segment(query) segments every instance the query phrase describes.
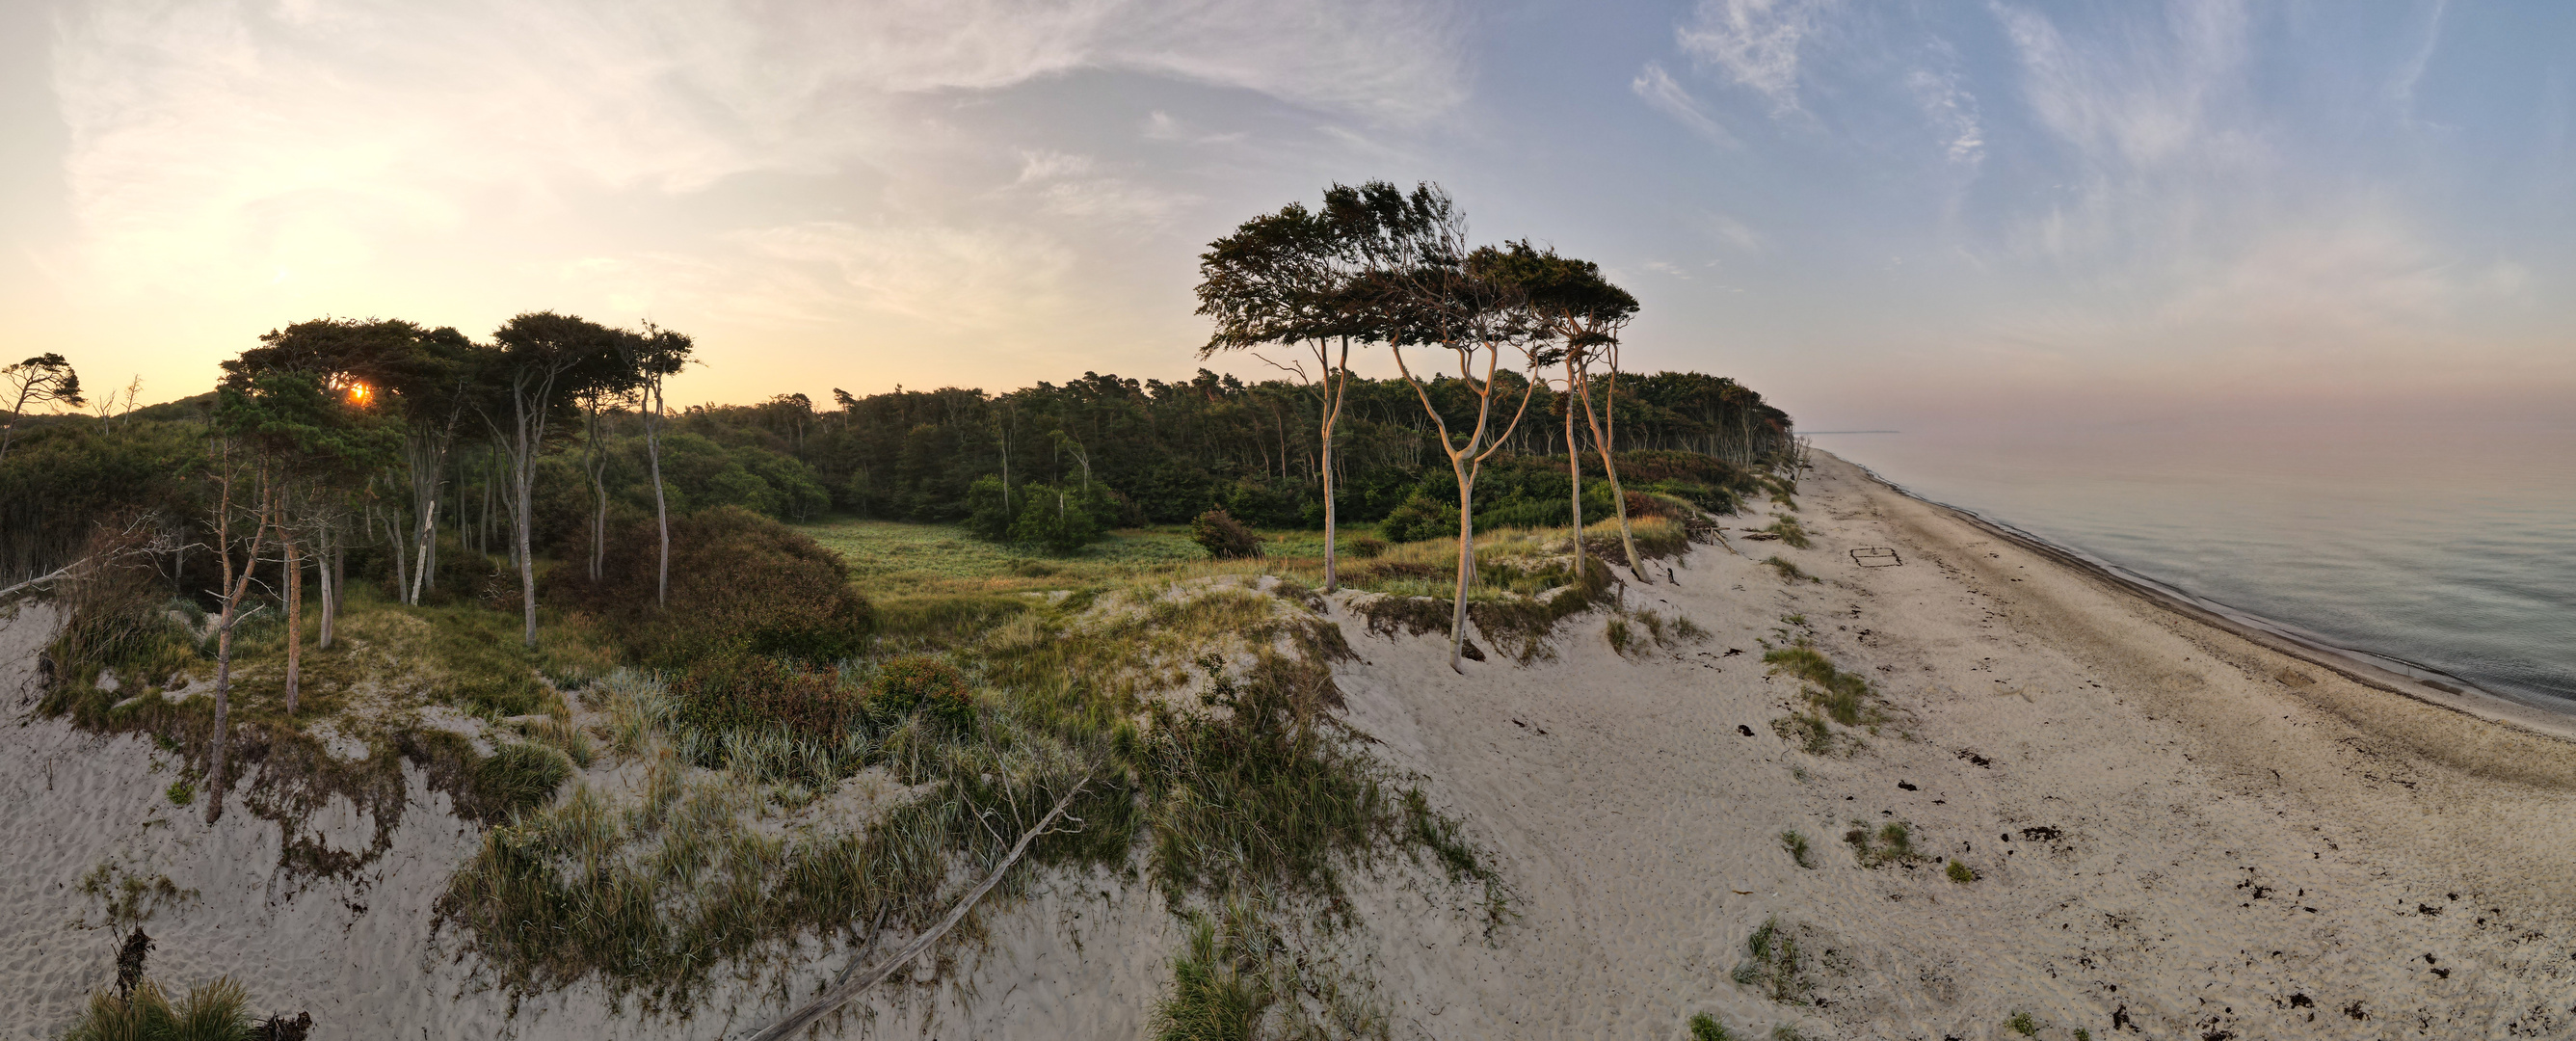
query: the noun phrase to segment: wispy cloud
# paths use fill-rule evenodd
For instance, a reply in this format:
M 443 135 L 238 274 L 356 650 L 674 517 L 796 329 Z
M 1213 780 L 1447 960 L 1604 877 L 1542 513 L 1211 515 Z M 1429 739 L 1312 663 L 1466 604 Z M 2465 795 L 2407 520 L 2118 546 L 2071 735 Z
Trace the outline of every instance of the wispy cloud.
M 55 42 L 53 88 L 72 142 L 64 164 L 83 260 L 102 284 L 222 296 L 253 286 L 359 269 L 403 236 L 442 235 L 495 216 L 515 224 L 577 209 L 600 192 L 686 196 L 744 174 L 865 175 L 961 142 L 913 113 L 914 99 L 1000 89 L 1084 69 L 1128 70 L 1251 92 L 1361 123 L 1403 125 L 1449 111 L 1467 96 L 1459 13 L 1444 1 L 1286 5 L 1228 0 L 733 5 L 719 0 L 472 0 L 428 5 L 394 0 L 250 5 L 214 0 L 107 0 L 65 17 Z M 1043 195 L 1058 213 L 1135 216 L 1169 209 L 1151 191 L 1096 184 Z
M 1833 0 L 1700 0 L 1691 19 L 1677 29 L 1677 40 L 1684 51 L 1703 64 L 1717 68 L 1737 84 L 1767 96 L 1777 114 L 1799 110 L 1800 46 L 1818 30 L 1822 15 Z
M 1951 161 L 1971 166 L 1979 165 L 1985 156 L 1986 142 L 1977 99 L 1962 86 L 1956 73 L 1937 74 L 1926 70 L 1917 70 L 1908 77 L 1907 84 L 1924 110 L 1926 117 L 1946 141 L 1946 155 Z
M 1730 147 L 1736 144 L 1735 138 L 1704 112 L 1694 98 L 1657 63 L 1649 61 L 1631 84 L 1632 91 L 1649 105 L 1675 119 L 1709 141 Z

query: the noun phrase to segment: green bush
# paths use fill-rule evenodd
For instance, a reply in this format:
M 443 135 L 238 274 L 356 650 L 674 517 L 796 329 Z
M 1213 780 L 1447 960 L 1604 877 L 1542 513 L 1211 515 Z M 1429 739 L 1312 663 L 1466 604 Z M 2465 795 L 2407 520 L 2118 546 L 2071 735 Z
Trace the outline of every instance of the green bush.
M 1706 1013 L 1699 1013 L 1692 1016 L 1688 1023 L 1692 1041 L 1729 1041 L 1730 1034 L 1714 1017 Z
M 843 731 L 854 708 L 853 699 L 841 690 L 835 671 L 811 667 L 793 660 L 761 655 L 737 654 L 709 658 L 690 668 L 671 684 L 680 724 L 710 733 L 774 726 L 801 737 L 831 737 Z
M 898 719 L 919 711 L 953 725 L 964 725 L 972 720 L 973 702 L 971 691 L 961 672 L 952 665 L 935 657 L 915 655 L 893 658 L 880 667 L 867 708 L 880 719 Z
M 701 659 L 731 654 L 789 658 L 820 664 L 855 656 L 863 651 L 874 620 L 869 602 L 850 586 L 847 563 L 837 554 L 781 523 L 737 507 L 723 507 L 672 520 L 669 605 L 656 606 L 659 531 L 650 520 L 623 527 L 611 537 L 600 582 L 590 583 L 578 561 L 555 569 L 551 576 L 570 585 L 576 605 L 599 616 L 611 632 L 646 665 L 684 668 Z
M 1343 540 L 1341 547 L 1342 551 L 1357 559 L 1373 559 L 1382 555 L 1388 547 L 1388 543 L 1382 539 L 1367 535 L 1361 535 Z
M 1010 527 L 1011 542 L 1038 547 L 1055 554 L 1069 554 L 1102 537 L 1117 515 L 1116 505 L 1104 487 L 1085 492 L 1074 489 L 1033 483 L 1020 488 L 1018 515 Z
M 1260 555 L 1260 541 L 1257 535 L 1236 520 L 1226 510 L 1217 509 L 1202 512 L 1192 522 L 1193 540 L 1217 559 L 1247 558 Z
M 1457 506 L 1417 494 L 1396 508 L 1380 525 L 1381 534 L 1388 542 L 1401 543 L 1455 536 L 1459 525 Z

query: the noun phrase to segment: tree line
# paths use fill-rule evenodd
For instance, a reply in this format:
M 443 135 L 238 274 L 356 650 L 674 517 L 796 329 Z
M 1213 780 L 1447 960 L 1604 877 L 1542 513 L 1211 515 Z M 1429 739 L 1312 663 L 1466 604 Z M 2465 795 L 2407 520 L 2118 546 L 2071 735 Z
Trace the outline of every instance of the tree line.
M 1414 539 L 1454 526 L 1459 556 L 1451 657 L 1455 665 L 1478 523 L 1563 524 L 1610 512 L 1628 540 L 1621 465 L 1648 467 L 1652 487 L 1721 509 L 1749 472 L 1792 447 L 1790 418 L 1735 381 L 1693 372 L 1623 373 L 1619 336 L 1639 304 L 1590 263 L 1521 240 L 1475 245 L 1459 208 L 1436 186 L 1371 182 L 1250 219 L 1203 254 L 1197 297 L 1214 330 L 1199 354 L 1256 353 L 1283 375 L 1251 383 L 1205 370 L 1175 383 L 1097 374 L 995 394 L 960 388 L 834 396 L 830 408 L 793 394 L 752 405 L 668 407 L 663 386 L 695 356 L 691 337 L 651 325 L 625 330 L 547 311 L 518 315 L 480 342 L 453 329 L 391 319 L 313 319 L 273 331 L 223 365 L 215 393 L 155 408 L 79 414 L 39 414 L 86 403 L 68 359 L 49 353 L 0 370 L 0 566 L 30 578 L 67 564 L 102 520 L 147 518 L 163 530 L 172 587 L 214 615 L 219 735 L 232 630 L 254 610 L 304 619 L 306 576 L 318 586 L 318 646 L 327 647 L 352 564 L 405 605 L 460 593 L 460 583 L 515 608 L 533 647 L 542 558 L 600 579 L 612 527 L 651 518 L 658 533 L 656 604 L 668 597 L 672 515 L 728 504 L 791 520 L 827 512 L 965 524 L 985 537 L 1069 550 L 1108 527 L 1195 520 L 1213 511 L 1260 526 L 1336 529 L 1346 519 Z M 1353 351 L 1383 350 L 1400 376 L 1368 380 L 1350 371 Z M 287 626 L 286 699 L 295 702 L 302 625 Z M 1337 539 L 1326 538 L 1326 584 L 1336 582 Z

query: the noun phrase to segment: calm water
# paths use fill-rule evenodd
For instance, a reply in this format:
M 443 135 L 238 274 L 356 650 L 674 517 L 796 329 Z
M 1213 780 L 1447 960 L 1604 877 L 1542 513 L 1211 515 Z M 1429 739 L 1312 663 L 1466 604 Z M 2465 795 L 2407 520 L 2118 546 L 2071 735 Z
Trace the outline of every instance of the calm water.
M 1970 510 L 2202 599 L 2249 613 L 2326 643 L 2428 665 L 2514 699 L 2576 713 L 2576 425 L 2391 429 L 2375 426 L 2176 424 L 2118 429 L 1931 428 L 1892 434 L 1819 434 L 1815 445 L 1863 466 L 1923 497 Z

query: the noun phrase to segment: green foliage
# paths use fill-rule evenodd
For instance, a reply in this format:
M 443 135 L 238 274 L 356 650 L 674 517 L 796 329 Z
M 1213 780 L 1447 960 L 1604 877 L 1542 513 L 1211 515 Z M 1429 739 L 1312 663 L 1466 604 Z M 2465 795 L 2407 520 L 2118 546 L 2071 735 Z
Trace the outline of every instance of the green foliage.
M 1260 542 L 1258 536 L 1238 522 L 1226 511 L 1219 509 L 1202 513 L 1192 521 L 1192 539 L 1215 559 L 1247 558 L 1260 555 Z
M 1979 876 L 1975 870 L 1955 859 L 1950 859 L 1944 873 L 1954 883 L 1964 884 L 1976 881 Z
M 1388 542 L 1401 543 L 1440 538 L 1455 538 L 1458 531 L 1458 517 L 1453 488 L 1450 501 L 1442 501 L 1418 493 L 1391 512 L 1380 524 L 1380 533 Z
M 1695 1014 L 1688 1020 L 1688 1027 L 1692 1041 L 1729 1041 L 1730 1035 L 1726 1028 L 1710 1014 L 1704 1012 Z
M 1215 920 L 1202 912 L 1189 917 L 1186 952 L 1173 960 L 1173 990 L 1155 1005 L 1153 1036 L 1159 1041 L 1251 1041 L 1263 1012 L 1279 998 L 1257 966 L 1262 950 L 1242 942 L 1245 938 L 1230 930 L 1221 933 Z
M 185 807 L 194 803 L 195 789 L 193 783 L 183 778 L 169 785 L 165 793 L 167 799 L 174 806 Z
M 1116 516 L 1115 506 L 1104 487 L 1084 491 L 1072 488 L 1033 483 L 1020 488 L 1020 509 L 1009 530 L 1011 542 L 1031 546 L 1059 555 L 1070 554 L 1099 539 Z
M 779 728 L 800 738 L 837 737 L 857 707 L 858 699 L 842 690 L 836 672 L 812 667 L 794 660 L 748 653 L 711 655 L 685 670 L 670 684 L 677 718 L 685 726 L 719 735 L 747 729 Z
M 1340 548 L 1342 552 L 1354 558 L 1364 560 L 1377 558 L 1386 552 L 1389 544 L 1384 540 L 1373 536 L 1361 535 L 1346 539 Z
M 552 576 L 579 606 L 601 618 L 607 630 L 644 663 L 684 668 L 701 659 L 740 654 L 829 663 L 863 651 L 872 625 L 871 605 L 849 585 L 849 572 L 839 555 L 795 530 L 746 510 L 727 507 L 673 519 L 669 605 L 656 606 L 659 531 L 649 519 L 632 524 L 613 534 L 601 581 L 592 584 L 573 567 L 559 568 Z
M 882 721 L 899 719 L 919 712 L 955 728 L 972 723 L 974 708 L 972 693 L 962 673 L 948 662 L 929 656 L 915 655 L 893 658 L 878 667 L 874 690 L 867 700 L 868 711 Z
M 2040 1028 L 2035 1018 L 2027 1010 L 2017 1010 L 2005 1025 L 2016 1033 L 2026 1037 L 2036 1036 Z
M 474 768 L 474 786 L 495 814 L 506 817 L 549 802 L 571 771 L 571 765 L 560 751 L 534 744 L 509 742 L 498 746 L 493 755 L 478 762 Z

